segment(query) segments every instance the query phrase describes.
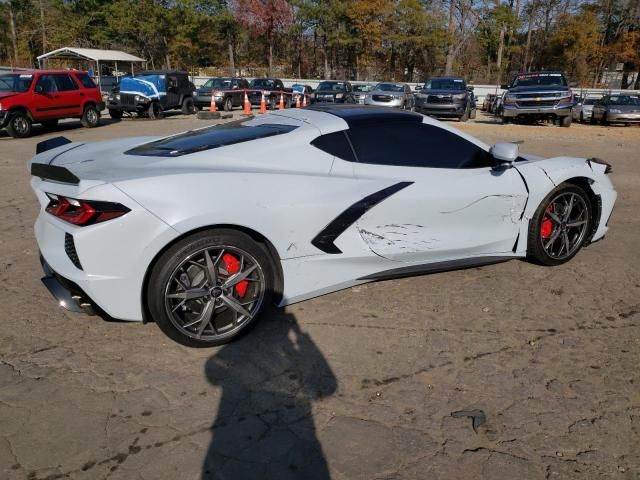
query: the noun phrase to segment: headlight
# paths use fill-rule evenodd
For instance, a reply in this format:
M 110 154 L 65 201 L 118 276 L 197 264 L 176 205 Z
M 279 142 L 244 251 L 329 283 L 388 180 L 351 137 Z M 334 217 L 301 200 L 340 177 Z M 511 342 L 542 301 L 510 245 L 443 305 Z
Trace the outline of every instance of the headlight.
M 623 112 L 619 109 L 612 108 L 608 110 L 610 113 L 614 113 L 619 114 Z
M 464 93 L 460 94 L 458 94 L 453 96 L 454 99 L 457 100 L 463 100 L 468 96 Z
M 116 94 L 115 97 L 115 99 L 119 101 L 120 99 L 120 94 Z
M 515 104 L 516 102 L 516 97 L 512 95 L 507 95 L 504 99 L 504 104 Z
M 396 100 L 400 100 L 401 98 L 401 96 L 399 95 L 393 95 L 393 98 Z
M 344 94 L 342 93 L 338 93 L 335 95 L 336 99 L 340 99 L 344 97 Z
M 198 96 L 198 92 L 197 91 L 193 91 L 192 94 L 193 97 L 197 97 Z
M 137 103 L 138 102 L 141 100 L 141 97 L 138 95 L 135 95 L 134 99 Z
M 221 91 L 215 91 L 214 93 L 214 97 L 221 97 L 223 96 L 223 92 Z

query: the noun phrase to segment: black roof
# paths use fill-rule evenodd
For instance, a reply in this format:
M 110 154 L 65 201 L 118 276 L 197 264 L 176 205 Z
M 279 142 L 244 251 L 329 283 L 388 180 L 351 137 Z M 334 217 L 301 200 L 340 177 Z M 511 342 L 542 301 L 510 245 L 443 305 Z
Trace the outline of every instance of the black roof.
M 368 121 L 409 121 L 422 122 L 422 115 L 413 112 L 384 107 L 341 104 L 343 105 L 317 104 L 313 104 L 306 109 L 332 114 L 343 119 L 349 124 L 353 122 Z
M 184 71 L 174 70 L 150 70 L 146 71 L 140 71 L 135 73 L 135 75 L 163 75 L 174 74 L 189 75 L 188 73 Z
M 450 75 L 448 76 L 437 76 L 429 77 L 429 80 L 438 79 L 450 79 L 463 80 L 464 82 L 464 77 L 460 76 L 454 76 Z

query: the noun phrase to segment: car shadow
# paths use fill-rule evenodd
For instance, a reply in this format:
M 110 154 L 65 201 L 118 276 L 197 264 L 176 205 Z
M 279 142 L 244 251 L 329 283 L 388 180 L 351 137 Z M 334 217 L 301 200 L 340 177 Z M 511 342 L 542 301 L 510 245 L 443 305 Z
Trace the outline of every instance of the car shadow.
M 48 128 L 38 124 L 33 125 L 31 134 L 28 138 L 38 137 L 40 136 L 52 134 L 59 134 L 65 132 L 83 129 L 84 128 L 79 120 L 75 120 L 71 121 L 62 121 L 54 128 Z M 118 120 L 111 119 L 107 116 L 102 115 L 98 128 L 120 122 Z M 0 138 L 4 138 L 11 139 L 10 135 L 4 130 L 0 130 Z
M 219 407 L 211 428 L 212 438 L 202 467 L 202 480 L 225 479 L 242 480 L 270 478 L 281 480 L 293 479 L 324 480 L 330 479 L 327 463 L 317 436 L 312 413 L 313 402 L 331 395 L 337 390 L 337 380 L 326 359 L 308 334 L 302 331 L 293 315 L 285 312 L 276 312 L 259 322 L 255 329 L 243 337 L 224 346 L 205 363 L 205 375 L 210 383 L 220 388 L 221 392 Z

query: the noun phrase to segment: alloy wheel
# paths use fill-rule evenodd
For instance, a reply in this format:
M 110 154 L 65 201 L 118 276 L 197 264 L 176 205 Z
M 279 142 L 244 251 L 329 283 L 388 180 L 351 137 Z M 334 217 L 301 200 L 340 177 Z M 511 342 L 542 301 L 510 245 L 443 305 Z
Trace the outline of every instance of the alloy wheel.
M 579 249 L 586 235 L 589 222 L 588 220 L 589 210 L 583 197 L 573 192 L 565 192 L 559 194 L 550 201 L 542 218 L 540 229 L 540 234 L 542 245 L 547 255 L 556 260 L 562 260 L 569 257 Z

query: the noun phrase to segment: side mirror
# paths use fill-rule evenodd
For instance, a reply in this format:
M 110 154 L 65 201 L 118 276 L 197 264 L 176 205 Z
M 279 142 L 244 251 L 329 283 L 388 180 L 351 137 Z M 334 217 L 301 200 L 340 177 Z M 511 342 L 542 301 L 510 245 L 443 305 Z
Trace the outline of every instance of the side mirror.
M 499 143 L 492 146 L 490 150 L 490 153 L 496 161 L 497 166 L 511 166 L 518 157 L 519 152 L 519 148 L 517 144 L 511 143 Z
M 36 85 L 35 89 L 34 90 L 36 94 L 43 94 L 44 92 L 43 86 L 41 85 Z
M 509 85 L 505 84 L 502 84 L 500 88 L 504 90 L 508 90 L 509 89 Z

